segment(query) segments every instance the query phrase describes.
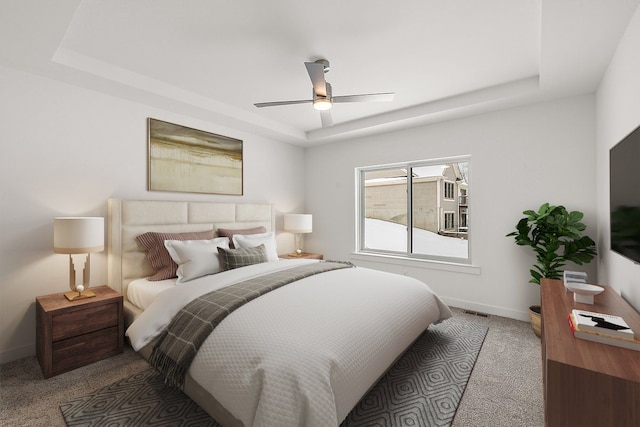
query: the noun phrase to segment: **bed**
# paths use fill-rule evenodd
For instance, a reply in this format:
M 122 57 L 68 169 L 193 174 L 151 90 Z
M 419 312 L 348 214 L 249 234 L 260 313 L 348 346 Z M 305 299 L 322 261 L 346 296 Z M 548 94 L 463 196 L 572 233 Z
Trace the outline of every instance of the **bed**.
M 308 275 L 255 298 L 224 317 L 203 342 L 189 365 L 181 388 L 223 426 L 338 426 L 363 396 L 426 328 L 451 316 L 449 309 L 427 285 L 412 278 L 353 266 L 315 260 L 267 260 L 212 274 L 196 275 L 183 283 L 176 283 L 188 276 L 183 269 L 178 278 L 151 282 L 145 279 L 157 272 L 148 260 L 148 253 L 137 237 L 146 233 L 215 233 L 211 240 L 188 240 L 189 244 L 201 244 L 219 239 L 219 230 L 260 230 L 266 233 L 245 236 L 249 239 L 275 232 L 275 216 L 271 204 L 130 200 L 109 199 L 108 261 L 109 283 L 123 294 L 128 337 L 134 349 L 147 358 L 152 357 L 172 324 L 171 320 L 193 299 L 200 300 L 214 290 L 222 292 L 265 277 L 321 268 L 329 270 Z M 220 256 L 226 263 L 226 254 L 234 253 L 237 249 L 220 250 Z M 263 244 L 246 250 L 269 252 Z

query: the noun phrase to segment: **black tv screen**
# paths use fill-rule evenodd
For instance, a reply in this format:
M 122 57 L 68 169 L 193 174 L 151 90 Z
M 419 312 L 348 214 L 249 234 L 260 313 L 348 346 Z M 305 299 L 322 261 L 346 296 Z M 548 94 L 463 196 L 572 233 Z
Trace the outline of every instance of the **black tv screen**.
M 611 249 L 621 255 L 630 259 L 636 263 L 640 263 L 640 125 L 610 150 L 610 213 Z

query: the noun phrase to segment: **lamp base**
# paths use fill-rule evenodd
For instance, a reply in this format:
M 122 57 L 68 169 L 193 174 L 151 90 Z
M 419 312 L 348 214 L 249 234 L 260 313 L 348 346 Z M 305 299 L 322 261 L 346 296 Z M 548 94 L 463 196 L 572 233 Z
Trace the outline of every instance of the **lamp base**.
M 67 299 L 71 301 L 73 301 L 88 298 L 95 297 L 96 295 L 93 291 L 89 290 L 85 290 L 81 292 L 70 291 L 72 292 L 65 292 L 64 294 Z

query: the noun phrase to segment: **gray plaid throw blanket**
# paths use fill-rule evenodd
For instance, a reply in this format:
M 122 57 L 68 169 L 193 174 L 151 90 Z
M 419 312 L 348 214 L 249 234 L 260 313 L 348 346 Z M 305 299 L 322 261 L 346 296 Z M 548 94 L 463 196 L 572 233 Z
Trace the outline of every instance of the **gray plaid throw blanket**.
M 324 261 L 319 263 L 309 264 L 271 273 L 266 275 L 250 279 L 206 294 L 193 300 L 180 310 L 160 336 L 155 345 L 148 363 L 165 376 L 165 382 L 183 389 L 186 372 L 202 344 L 217 325 L 227 316 L 246 303 L 268 292 L 300 279 L 327 271 L 345 268 L 355 267 L 350 263 Z

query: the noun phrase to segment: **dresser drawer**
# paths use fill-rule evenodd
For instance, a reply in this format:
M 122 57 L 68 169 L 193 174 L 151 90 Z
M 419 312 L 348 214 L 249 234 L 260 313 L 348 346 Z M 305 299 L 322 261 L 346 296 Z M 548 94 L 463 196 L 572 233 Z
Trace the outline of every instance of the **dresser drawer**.
M 53 316 L 52 329 L 52 341 L 56 341 L 77 336 L 109 327 L 118 325 L 119 317 L 118 303 L 112 303 L 99 305 L 58 314 Z
M 118 326 L 114 326 L 109 328 L 101 330 L 84 335 L 63 340 L 53 343 L 52 348 L 52 370 L 54 374 L 60 372 L 91 363 L 120 352 Z

